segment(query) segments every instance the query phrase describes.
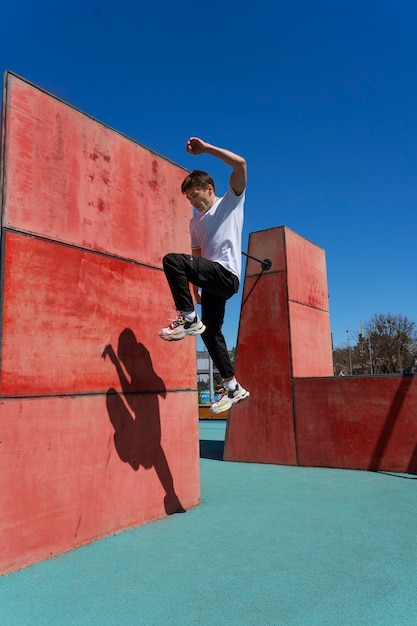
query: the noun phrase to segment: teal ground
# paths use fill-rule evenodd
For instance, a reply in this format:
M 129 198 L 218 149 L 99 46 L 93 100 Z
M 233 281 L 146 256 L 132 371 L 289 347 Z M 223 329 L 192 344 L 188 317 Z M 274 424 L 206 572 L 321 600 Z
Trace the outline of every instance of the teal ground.
M 275 625 L 396 626 L 417 624 L 417 477 L 408 475 L 222 462 L 221 457 L 225 426 L 223 422 L 200 422 L 202 504 L 183 515 L 176 515 L 93 543 L 85 547 L 0 578 L 1 625 L 150 625 L 237 625 L 260 626 Z

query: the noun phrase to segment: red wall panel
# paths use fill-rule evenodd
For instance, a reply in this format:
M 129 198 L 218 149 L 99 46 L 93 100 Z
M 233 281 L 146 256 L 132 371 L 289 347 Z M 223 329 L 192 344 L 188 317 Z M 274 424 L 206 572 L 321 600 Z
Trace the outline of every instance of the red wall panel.
M 259 263 L 249 258 L 247 263 L 240 322 L 237 355 L 237 376 L 251 393 L 250 400 L 232 409 L 227 432 L 224 458 L 231 460 L 296 464 L 296 455 L 291 378 L 304 372 L 313 375 L 332 373 L 332 361 L 324 253 L 316 246 L 284 227 L 250 234 L 249 253 L 260 259 L 269 258 L 272 262 L 271 270 L 262 273 Z
M 324 251 L 299 235 L 286 228 L 285 233 L 285 240 L 290 329 L 291 335 L 292 373 L 293 377 L 318 376 L 333 376 L 332 352 L 328 298 L 326 264 Z
M 249 241 L 248 250 L 251 255 L 262 260 L 267 258 L 271 260 L 272 264 L 272 270 L 275 272 L 282 271 L 286 271 L 287 266 L 285 242 L 285 227 L 279 227 L 251 233 L 249 237 Z M 252 259 L 247 258 L 246 272 L 246 276 L 259 275 L 260 269 L 260 264 Z
M 7 74 L 7 84 L 5 134 L 5 159 L 7 163 L 7 173 L 4 194 L 4 226 L 37 234 L 42 236 L 150 264 L 160 265 L 163 251 L 189 251 L 188 223 L 191 216 L 190 203 L 181 195 L 180 184 L 188 172 L 168 160 L 118 133 L 12 74 Z
M 292 363 L 293 377 L 318 376 L 328 376 L 333 374 L 331 337 L 329 312 L 306 306 L 297 302 L 289 301 Z
M 293 464 L 296 463 L 293 424 L 291 378 L 289 353 L 290 349 L 289 342 L 285 277 L 283 273 L 272 271 L 264 275 L 246 277 L 244 288 L 238 342 L 237 369 L 237 377 L 244 387 L 248 388 L 251 395 L 248 400 L 232 408 L 229 418 L 225 446 L 225 460 Z
M 357 469 L 395 471 L 417 473 L 417 377 L 339 377 L 321 378 L 333 374 L 324 252 L 285 227 L 250 234 L 249 252 L 260 259 L 271 258 L 272 270 L 261 274 L 259 264 L 250 258 L 247 263 L 237 350 L 237 378 L 252 392 L 249 400 L 232 408 L 225 443 L 226 460 L 263 462 Z
M 269 258 L 272 262 L 272 272 L 285 272 L 287 288 L 289 329 L 291 333 L 290 343 L 292 376 L 298 377 L 311 376 L 328 376 L 333 374 L 332 353 L 325 253 L 322 249 L 284 226 L 250 234 L 249 246 L 250 253 L 260 259 Z M 258 275 L 260 266 L 255 260 L 247 259 L 246 276 Z
M 2 367 L 0 389 L 1 395 L 30 395 L 104 391 L 109 383 L 109 366 L 100 358 L 104 349 L 110 342 L 117 351 L 120 332 L 129 327 L 137 338 L 152 354 L 152 359 L 167 388 L 196 388 L 195 340 L 190 338 L 182 342 L 163 343 L 158 335 L 159 328 L 167 322 L 167 317 L 175 315 L 170 294 L 164 274 L 161 270 L 131 263 L 56 243 L 14 233 L 5 233 L 5 261 Z M 115 386 L 121 386 L 114 380 L 110 379 Z
M 2 160 L 1 307 L 0 419 L 2 430 L 2 454 L 0 460 L 0 510 L 1 574 L 124 528 L 133 526 L 199 503 L 199 466 L 195 338 L 171 344 L 160 340 L 158 331 L 176 311 L 161 266 L 165 252 L 189 250 L 188 222 L 192 214 L 188 203 L 181 195 L 180 184 L 186 173 L 182 168 L 155 154 L 15 76 L 8 73 L 4 98 Z
M 187 509 L 199 503 L 198 420 L 196 410 L 196 394 L 179 392 L 164 394 L 134 394 L 129 400 L 137 409 L 133 411 L 121 393 L 108 405 L 105 394 L 92 396 L 9 399 L 0 401 L 2 433 L 2 453 L 0 457 L 0 542 L 0 573 L 6 573 L 112 533 L 156 519 L 181 507 Z M 130 416 L 120 428 L 123 413 L 114 400 L 121 402 Z M 129 433 L 129 442 L 122 435 L 123 429 Z
M 325 256 L 324 250 L 287 228 L 285 228 L 285 241 L 287 265 L 288 294 L 289 300 L 317 309 L 328 312 L 328 302 L 327 279 Z
M 417 377 L 338 377 L 326 379 L 294 379 L 294 394 L 298 460 L 300 465 L 372 470 L 382 470 L 417 473 Z

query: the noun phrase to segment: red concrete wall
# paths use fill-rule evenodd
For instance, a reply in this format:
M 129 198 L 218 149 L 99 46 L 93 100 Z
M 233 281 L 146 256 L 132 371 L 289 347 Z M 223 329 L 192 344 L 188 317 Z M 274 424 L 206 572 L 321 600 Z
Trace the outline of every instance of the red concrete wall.
M 112 533 L 156 519 L 178 510 L 179 506 L 188 509 L 199 502 L 198 457 L 198 422 L 194 419 L 196 399 L 192 393 L 180 392 L 129 394 L 129 404 L 123 394 L 111 395 L 106 408 L 106 397 L 98 394 L 54 397 L 10 398 L 0 400 L 1 423 L 0 490 L 0 534 L 1 540 L 0 573 L 9 572 Z
M 180 185 L 187 172 L 162 157 L 13 75 L 8 73 L 4 111 L 5 115 L 5 150 L 4 159 L 7 165 L 4 187 L 3 226 L 89 249 L 160 267 L 161 253 L 169 244 L 171 250 L 182 252 L 185 244 L 189 250 L 188 224 L 191 212 L 180 191 Z
M 286 256 L 289 316 L 291 339 L 292 377 L 319 376 L 331 376 L 333 372 L 332 353 L 325 253 L 322 249 L 285 227 L 284 231 Z
M 2 427 L 0 465 L 0 544 L 0 573 L 8 572 L 110 533 L 199 504 L 199 468 L 195 342 L 191 339 L 174 345 L 161 341 L 157 331 L 173 312 L 171 297 L 161 266 L 164 252 L 189 250 L 188 222 L 192 212 L 179 190 L 186 171 L 13 75 L 7 73 L 3 106 L 1 272 L 1 320 L 0 420 Z
M 228 424 L 225 446 L 226 460 L 290 464 L 297 464 L 293 409 L 292 377 L 308 372 L 310 376 L 332 374 L 332 365 L 325 257 L 321 249 L 284 227 L 251 233 L 249 243 L 249 254 L 261 259 L 268 258 L 273 262 L 271 270 L 262 273 L 260 264 L 251 259 L 247 261 L 237 349 L 237 377 L 252 393 L 249 401 L 233 407 Z
M 333 377 L 325 259 L 323 251 L 290 230 L 282 227 L 250 234 L 249 253 L 261 259 L 272 259 L 272 269 L 264 274 L 257 262 L 249 259 L 246 270 L 237 354 L 237 377 L 252 392 L 249 401 L 231 408 L 225 445 L 225 459 L 230 460 L 369 470 L 378 470 L 417 473 L 417 377 Z
M 160 324 L 164 323 L 171 310 L 170 295 L 164 275 L 160 268 L 128 263 L 118 258 L 95 254 L 83 249 L 63 245 L 15 232 L 4 231 L 3 332 L 0 392 L 2 396 L 105 392 L 109 384 L 118 386 L 115 370 L 100 358 L 107 343 L 117 347 L 119 334 L 126 328 L 131 328 L 140 342 L 153 352 L 159 375 L 168 389 L 195 388 L 196 380 L 194 366 L 194 341 L 179 343 L 162 342 L 157 335 Z M 150 308 L 158 313 L 153 325 L 149 321 Z
M 283 273 L 271 271 L 263 275 L 246 275 L 243 293 L 243 303 L 239 331 L 237 365 L 236 373 L 239 381 L 251 391 L 250 399 L 231 408 L 228 419 L 224 455 L 225 460 L 235 461 L 296 464 L 293 424 L 291 379 L 290 370 L 290 347 L 289 343 L 285 277 Z
M 294 398 L 298 461 L 299 465 L 417 473 L 417 377 L 389 376 L 391 377 L 346 377 L 303 379 L 294 379 Z

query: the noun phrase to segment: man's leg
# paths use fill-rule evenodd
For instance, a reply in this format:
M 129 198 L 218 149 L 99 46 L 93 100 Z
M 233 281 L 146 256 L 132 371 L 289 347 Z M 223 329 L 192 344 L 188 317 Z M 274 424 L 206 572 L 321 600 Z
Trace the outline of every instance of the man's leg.
M 177 311 L 184 313 L 189 312 L 194 310 L 194 304 L 189 287 L 189 283 L 197 284 L 198 272 L 194 259 L 191 255 L 171 253 L 163 257 L 163 267 L 174 301 Z
M 237 381 L 234 375 L 234 369 L 231 363 L 224 336 L 221 330 L 223 324 L 226 304 L 226 299 L 215 295 L 203 289 L 202 296 L 202 318 L 206 326 L 206 330 L 202 337 L 204 342 L 211 357 L 223 379 L 224 390 L 218 401 L 213 403 L 211 410 L 214 414 L 226 411 L 233 405 L 249 397 L 249 392 L 242 387 Z
M 203 333 L 205 329 L 204 325 L 199 319 L 195 311 L 193 299 L 190 292 L 189 282 L 215 295 L 228 300 L 238 289 L 238 279 L 219 264 L 201 257 L 195 257 L 185 254 L 169 253 L 163 259 L 163 267 L 173 298 L 176 308 L 181 315 L 168 327 L 161 329 L 160 336 L 166 340 L 181 340 L 187 335 L 194 335 Z
M 227 348 L 224 336 L 221 330 L 223 324 L 226 304 L 226 299 L 212 294 L 206 290 L 202 291 L 202 319 L 206 326 L 206 330 L 202 337 L 209 353 L 219 372 L 223 379 L 228 379 L 234 377 L 234 371 Z
M 171 290 L 174 302 L 179 315 L 170 325 L 160 330 L 159 334 L 162 339 L 170 341 L 174 340 L 178 341 L 183 339 L 188 335 L 195 335 L 204 333 L 205 327 L 195 311 L 194 304 L 189 287 L 189 283 L 197 284 L 198 272 L 195 261 L 199 258 L 184 254 L 169 253 L 163 259 L 163 266 L 166 277 Z

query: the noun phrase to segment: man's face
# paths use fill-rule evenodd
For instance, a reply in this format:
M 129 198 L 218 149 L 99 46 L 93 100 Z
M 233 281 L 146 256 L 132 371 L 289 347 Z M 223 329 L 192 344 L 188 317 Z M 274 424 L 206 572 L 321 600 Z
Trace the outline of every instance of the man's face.
M 215 197 L 214 191 L 212 185 L 209 184 L 206 188 L 198 187 L 192 187 L 188 189 L 185 193 L 187 198 L 195 209 L 201 213 L 204 213 L 208 211 L 214 203 Z

